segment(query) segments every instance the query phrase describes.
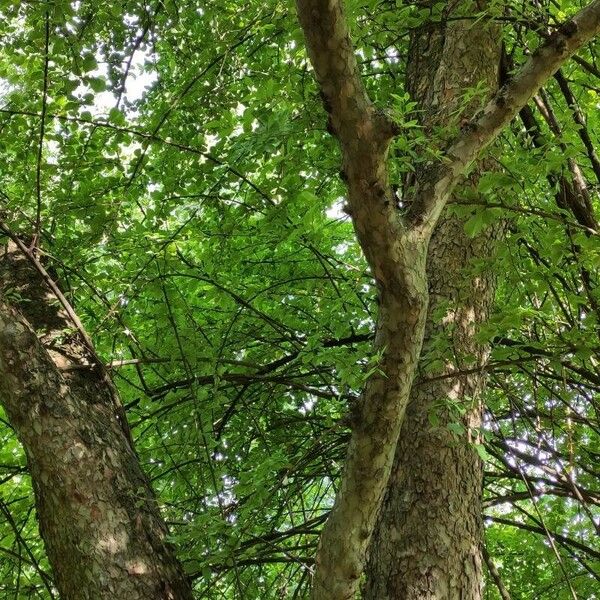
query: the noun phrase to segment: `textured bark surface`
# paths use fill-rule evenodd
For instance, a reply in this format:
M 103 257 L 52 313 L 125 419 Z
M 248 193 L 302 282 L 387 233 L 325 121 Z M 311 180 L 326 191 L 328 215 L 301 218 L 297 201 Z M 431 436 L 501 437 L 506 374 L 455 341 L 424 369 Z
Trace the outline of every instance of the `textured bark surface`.
M 419 375 L 412 390 L 396 453 L 394 465 L 375 534 L 372 541 L 364 596 L 366 600 L 475 600 L 481 599 L 482 566 L 480 551 L 482 528 L 481 513 L 482 463 L 472 444 L 478 442 L 476 431 L 466 432 L 481 425 L 481 405 L 478 399 L 484 380 L 483 372 L 459 377 L 442 377 L 454 371 L 474 368 L 474 364 L 460 359 L 469 355 L 476 358 L 476 364 L 484 364 L 487 352 L 473 338 L 477 325 L 486 319 L 493 292 L 493 278 L 483 273 L 469 277 L 467 269 L 470 257 L 492 256 L 499 228 L 491 228 L 475 239 L 466 238 L 462 220 L 455 218 L 444 218 L 430 244 L 430 310 L 424 347 L 425 357 L 429 345 L 442 335 L 449 341 L 454 356 L 441 371 Z M 456 420 L 464 425 L 466 433 L 457 437 L 446 426 Z M 455 402 L 467 411 L 462 418 L 448 405 Z M 445 313 L 443 321 L 437 321 L 440 309 Z M 434 426 L 429 416 L 435 416 L 439 420 Z
M 11 243 L 0 257 L 0 400 L 25 450 L 33 483 L 41 532 L 59 591 L 63 600 L 187 600 L 192 598 L 190 585 L 165 538 L 167 532 L 152 491 L 132 448 L 115 390 L 107 381 L 105 371 L 95 363 L 95 359 L 58 302 L 27 259 Z M 19 296 L 24 300 L 15 308 L 6 301 Z
M 476 112 L 474 116 L 461 122 L 461 131 L 455 139 L 449 143 L 444 151 L 444 160 L 427 168 L 427 176 L 421 176 L 421 186 L 417 193 L 418 201 L 413 203 L 408 219 L 415 227 L 432 228 L 437 222 L 450 194 L 472 162 L 476 160 L 483 149 L 493 142 L 502 131 L 550 77 L 580 48 L 600 32 L 600 0 L 594 0 L 547 38 L 533 53 L 516 75 L 508 80 L 482 109 Z M 471 27 L 486 26 L 483 22 L 471 19 Z M 471 3 L 465 1 L 450 4 L 464 7 Z M 472 2 L 482 8 L 486 2 Z M 468 55 L 469 51 L 465 45 L 464 50 Z M 445 92 L 442 88 L 441 100 Z M 451 87 L 450 100 L 453 96 Z M 442 109 L 444 104 L 437 105 Z
M 595 0 L 546 41 L 523 67 L 475 116 L 460 121 L 460 133 L 445 145 L 443 160 L 429 162 L 419 174 L 411 196 L 410 208 L 405 216 L 397 208 L 389 182 L 387 154 L 391 138 L 398 132 L 385 113 L 374 108 L 363 86 L 351 41 L 342 0 L 297 0 L 298 15 L 328 118 L 328 130 L 338 138 L 342 152 L 342 168 L 348 191 L 348 209 L 359 241 L 378 287 L 379 313 L 373 354 L 380 356 L 379 370 L 367 381 L 356 413 L 339 492 L 319 542 L 312 588 L 312 600 L 349 600 L 355 597 L 380 505 L 391 471 L 392 462 L 422 344 L 428 304 L 426 264 L 429 241 L 453 189 L 484 148 L 490 144 L 550 75 L 577 49 L 600 30 L 600 0 Z M 481 48 L 482 38 L 472 47 L 458 36 L 489 38 L 487 20 L 460 20 L 451 22 L 442 34 L 455 31 L 448 43 L 456 47 L 447 47 L 443 34 L 439 40 L 433 27 L 429 47 L 414 39 L 418 51 L 439 53 L 434 74 L 427 69 L 415 81 L 414 93 L 434 113 L 459 100 L 473 77 L 463 80 L 445 65 L 445 50 L 464 54 L 463 64 L 472 64 Z M 480 3 L 456 3 L 464 10 Z M 486 61 L 480 56 L 478 66 Z
M 479 600 L 481 596 L 482 572 L 481 546 L 482 532 L 482 463 L 472 444 L 477 442 L 483 412 L 479 398 L 484 381 L 483 371 L 461 376 L 445 377 L 454 372 L 484 364 L 488 352 L 474 340 L 479 325 L 486 320 L 493 297 L 493 279 L 490 273 L 479 271 L 475 276 L 469 268 L 472 259 L 491 257 L 501 226 L 490 227 L 472 240 L 465 233 L 463 220 L 445 211 L 432 237 L 428 259 L 430 302 L 423 353 L 441 339 L 446 340 L 451 352 L 443 366 L 433 372 L 420 373 L 413 387 L 398 445 L 387 492 L 372 543 L 363 596 L 368 600 Z M 474 27 L 471 20 L 453 20 L 446 25 L 438 23 L 426 25 L 412 34 L 409 58 L 408 89 L 423 111 L 422 121 L 428 131 L 448 123 L 459 107 L 466 88 L 480 85 L 489 94 L 497 85 L 501 45 L 498 27 Z M 456 4 L 456 11 L 477 12 L 482 7 L 469 1 Z M 457 436 L 448 429 L 449 424 L 458 421 L 465 427 L 465 434 Z M 470 118 L 477 105 L 477 98 L 467 106 L 460 119 Z M 467 412 L 461 417 L 452 406 L 457 405 Z M 476 185 L 476 173 L 470 183 Z M 470 356 L 476 363 L 465 361 Z
M 374 109 L 361 82 L 342 6 L 339 2 L 325 3 L 319 1 L 299 2 L 299 18 L 309 41 L 308 46 L 329 118 L 329 127 L 339 139 L 343 155 L 343 170 L 348 188 L 348 209 L 352 216 L 356 234 L 376 280 L 380 301 L 374 353 L 381 356 L 378 370 L 368 381 L 354 415 L 353 428 L 340 489 L 333 509 L 322 534 L 316 560 L 317 566 L 312 588 L 312 599 L 345 599 L 354 597 L 363 568 L 367 548 L 392 464 L 394 451 L 421 347 L 427 304 L 427 290 L 425 274 L 427 234 L 403 227 L 388 179 L 387 152 L 395 128 L 384 114 Z

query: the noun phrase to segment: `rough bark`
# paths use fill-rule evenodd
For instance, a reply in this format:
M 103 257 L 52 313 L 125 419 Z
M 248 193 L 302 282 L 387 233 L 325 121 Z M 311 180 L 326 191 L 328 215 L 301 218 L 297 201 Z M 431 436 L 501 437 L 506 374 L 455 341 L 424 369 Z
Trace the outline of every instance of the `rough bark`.
M 475 114 L 470 121 L 462 123 L 461 132 L 456 139 L 448 144 L 444 152 L 444 160 L 430 166 L 422 188 L 418 191 L 418 201 L 413 203 L 408 220 L 416 227 L 433 229 L 450 195 L 468 167 L 477 159 L 483 149 L 493 142 L 502 131 L 542 86 L 577 50 L 600 32 L 600 0 L 595 0 L 566 22 L 539 47 L 516 75 L 503 85 L 482 110 Z
M 472 445 L 478 441 L 482 417 L 480 393 L 484 383 L 483 370 L 456 377 L 452 373 L 484 364 L 488 352 L 475 339 L 478 326 L 486 320 L 493 297 L 493 278 L 489 272 L 480 271 L 475 275 L 469 267 L 473 258 L 485 258 L 493 255 L 496 238 L 502 229 L 501 224 L 489 227 L 473 240 L 466 235 L 463 220 L 445 212 L 433 234 L 429 249 L 428 266 L 430 301 L 423 352 L 424 358 L 441 338 L 448 341 L 449 355 L 439 369 L 420 372 L 413 388 L 399 440 L 392 472 L 373 539 L 363 595 L 368 600 L 479 600 L 481 596 L 482 572 L 481 546 L 482 532 L 482 461 Z M 412 34 L 408 63 L 407 88 L 422 110 L 422 123 L 428 131 L 447 123 L 457 111 L 465 88 L 480 86 L 492 92 L 497 87 L 501 47 L 498 27 L 473 27 L 472 20 L 452 20 L 446 25 L 442 23 L 426 24 Z M 454 6 L 468 15 L 482 8 L 468 0 Z M 461 119 L 470 117 L 477 106 L 475 100 L 463 108 Z M 455 422 L 464 426 L 464 433 L 457 435 L 448 428 Z M 477 175 L 476 171 L 470 178 L 471 195 L 476 193 Z M 460 406 L 465 413 L 461 417 L 453 407 Z
M 463 125 L 460 134 L 446 146 L 443 159 L 429 164 L 418 179 L 408 214 L 402 215 L 397 209 L 389 182 L 387 156 L 390 140 L 398 132 L 385 113 L 374 108 L 362 84 L 350 37 L 342 0 L 297 0 L 298 16 L 329 120 L 328 130 L 339 140 L 342 152 L 342 169 L 348 190 L 348 207 L 358 240 L 372 271 L 379 293 L 379 311 L 374 353 L 381 356 L 379 369 L 367 382 L 354 417 L 353 428 L 339 491 L 320 540 L 312 589 L 312 600 L 349 600 L 356 594 L 367 550 L 388 478 L 422 343 L 428 303 L 426 260 L 430 238 L 451 193 L 470 165 L 544 82 L 577 49 L 600 30 L 600 0 L 595 0 L 537 50 L 518 75 L 505 85 L 477 115 Z
M 134 451 L 121 414 L 118 396 L 96 361 L 94 353 L 73 326 L 72 321 L 28 259 L 11 242 L 0 258 L 0 400 L 25 450 L 34 489 L 41 534 L 54 572 L 56 586 L 64 600 L 140 599 L 151 600 L 192 600 L 191 587 L 166 540 L 167 529 L 159 513 L 155 498 Z M 16 309 L 7 298 L 22 298 Z
M 387 492 L 371 547 L 364 598 L 370 600 L 479 600 L 481 596 L 482 568 L 480 549 L 482 533 L 481 504 L 482 482 L 482 462 L 472 444 L 480 442 L 477 430 L 481 424 L 480 392 L 484 382 L 483 372 L 460 376 L 449 376 L 453 372 L 473 368 L 474 364 L 465 360 L 468 355 L 482 365 L 488 352 L 473 339 L 478 324 L 486 320 L 493 289 L 493 280 L 484 273 L 468 277 L 468 259 L 493 254 L 495 227 L 472 241 L 465 236 L 462 219 L 445 218 L 434 235 L 430 248 L 430 312 L 424 346 L 424 357 L 430 345 L 443 336 L 449 340 L 452 355 L 440 370 L 419 373 L 414 385 L 402 428 Z M 466 430 L 456 436 L 448 427 L 449 423 L 461 423 Z M 461 417 L 453 407 L 459 406 L 466 411 Z M 440 308 L 445 313 L 439 321 Z
M 324 104 L 329 114 L 330 128 L 337 136 L 343 149 L 343 169 L 348 187 L 348 210 L 352 215 L 356 233 L 371 267 L 378 287 L 380 303 L 374 352 L 381 355 L 378 371 L 368 380 L 353 418 L 353 429 L 340 490 L 320 541 L 312 593 L 314 599 L 354 597 L 363 568 L 365 555 L 392 463 L 393 453 L 421 346 L 427 305 L 427 292 L 425 276 L 426 242 L 420 232 L 410 231 L 403 227 L 388 180 L 387 153 L 394 129 L 387 117 L 373 107 L 362 85 L 341 4 L 335 3 L 308 2 L 299 4 L 300 19 L 309 41 L 308 47 L 321 88 Z

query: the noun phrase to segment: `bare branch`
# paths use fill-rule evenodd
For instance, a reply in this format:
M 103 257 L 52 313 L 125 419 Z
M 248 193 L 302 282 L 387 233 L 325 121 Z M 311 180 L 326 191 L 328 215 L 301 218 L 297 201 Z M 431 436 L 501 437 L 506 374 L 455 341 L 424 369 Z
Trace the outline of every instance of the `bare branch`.
M 491 577 L 495 584 L 502 599 L 503 600 L 511 600 L 511 597 L 501 578 L 500 574 L 498 570 L 494 564 L 484 544 L 482 550 L 482 554 Z

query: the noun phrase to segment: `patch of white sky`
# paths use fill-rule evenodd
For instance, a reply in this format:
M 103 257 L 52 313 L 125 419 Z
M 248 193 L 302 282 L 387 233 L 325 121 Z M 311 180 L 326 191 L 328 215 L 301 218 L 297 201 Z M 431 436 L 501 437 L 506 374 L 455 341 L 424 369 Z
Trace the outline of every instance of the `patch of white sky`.
M 298 410 L 302 415 L 306 415 L 308 413 L 312 411 L 316 403 L 316 397 L 309 395 L 308 397 L 302 404 L 298 409 Z
M 157 75 L 155 71 L 147 69 L 146 65 L 153 61 L 154 56 L 150 52 L 139 50 L 133 54 L 127 78 L 124 84 L 124 90 L 121 102 L 126 106 L 131 106 L 141 99 L 144 95 L 157 81 Z M 94 94 L 94 101 L 89 110 L 96 117 L 104 116 L 117 104 L 118 96 L 113 90 L 107 90 Z M 97 55 L 98 67 L 90 73 L 91 77 L 108 79 L 108 67 L 102 60 L 101 56 Z M 82 97 L 92 90 L 83 83 L 75 91 L 75 95 Z M 129 118 L 135 118 L 138 114 L 133 108 L 129 108 L 127 112 Z
M 127 70 L 127 77 L 124 83 L 124 91 L 121 100 L 125 105 L 131 105 L 142 98 L 157 80 L 156 72 L 146 67 L 156 58 L 149 49 L 141 48 L 136 49 L 131 56 L 125 55 L 123 59 L 122 68 Z M 94 93 L 94 101 L 88 110 L 96 117 L 104 116 L 111 109 L 115 107 L 119 99 L 118 94 L 111 90 Z M 80 23 L 79 12 L 81 2 L 77 0 L 71 4 L 75 15 L 71 21 L 65 24 L 65 28 L 72 34 L 77 34 Z M 108 66 L 103 60 L 102 55 L 98 52 L 95 57 L 98 65 L 96 69 L 88 74 L 92 77 L 101 78 L 108 80 Z M 127 14 L 123 18 L 124 24 L 132 29 L 136 28 L 131 35 L 132 39 L 138 38 L 143 33 L 139 25 L 139 16 Z M 75 95 L 81 97 L 92 92 L 91 88 L 83 83 L 74 91 Z M 127 115 L 131 118 L 136 116 L 131 108 Z M 128 61 L 131 61 L 128 67 Z
M 4 99 L 10 90 L 9 82 L 5 79 L 0 77 L 0 102 L 3 102 Z
M 333 220 L 335 220 L 347 218 L 347 214 L 343 210 L 345 202 L 345 198 L 342 196 L 336 198 L 334 202 L 326 212 L 327 217 Z
M 337 221 L 347 220 L 350 218 L 344 209 L 346 202 L 346 198 L 342 196 L 337 197 L 326 211 L 327 218 Z M 342 242 L 333 248 L 336 254 L 342 256 L 346 254 L 351 245 L 350 242 Z
M 142 99 L 144 95 L 157 80 L 157 75 L 154 71 L 146 69 L 146 64 L 152 59 L 152 55 L 138 50 L 133 56 L 129 70 L 120 104 L 129 108 L 124 110 L 130 120 L 136 118 L 138 114 L 134 107 L 136 102 Z M 88 105 L 81 105 L 80 115 L 87 113 L 91 114 L 94 120 L 102 120 L 107 118 L 111 109 L 116 108 L 119 98 L 115 91 L 109 90 L 94 93 L 90 86 L 82 82 L 74 91 L 75 97 L 82 99 L 88 94 L 93 93 L 93 102 Z M 102 61 L 102 57 L 98 54 L 96 58 L 99 66 L 93 71 L 87 74 L 91 77 L 108 80 L 108 65 Z M 56 164 L 56 154 L 58 150 L 58 143 L 50 140 L 46 146 L 48 151 L 46 157 L 47 162 Z M 139 142 L 135 141 L 121 148 L 124 156 L 131 156 L 135 150 L 142 146 Z M 61 128 L 60 122 L 56 122 L 55 127 Z

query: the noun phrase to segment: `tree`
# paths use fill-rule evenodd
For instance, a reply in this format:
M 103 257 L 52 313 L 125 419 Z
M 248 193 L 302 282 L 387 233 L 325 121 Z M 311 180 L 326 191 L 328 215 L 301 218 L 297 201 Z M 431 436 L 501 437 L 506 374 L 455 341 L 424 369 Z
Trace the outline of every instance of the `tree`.
M 498 526 L 485 554 L 491 581 L 507 595 L 492 556 L 520 543 L 508 534 L 514 526 L 545 537 L 556 558 L 535 581 L 515 568 L 510 581 L 523 596 L 542 597 L 544 581 L 561 582 L 569 595 L 585 594 L 597 559 L 588 534 L 597 501 L 591 457 L 598 451 L 594 417 L 597 345 L 587 341 L 597 322 L 595 192 L 587 181 L 600 172 L 588 123 L 572 86 L 593 88 L 594 54 L 567 63 L 600 29 L 600 4 L 593 2 L 576 14 L 571 4 L 553 20 L 546 6 L 519 13 L 510 3 L 349 4 L 350 20 L 341 1 L 298 0 L 301 32 L 283 5 L 250 3 L 242 17 L 233 3 L 211 6 L 124 3 L 118 6 L 5 4 L 0 76 L 7 82 L 1 113 L 6 168 L 0 187 L 6 248 L 1 264 L 0 397 L 5 413 L 0 535 L 10 543 L 0 562 L 0 584 L 11 597 L 60 593 L 65 598 L 137 597 L 178 598 L 201 597 L 297 597 L 305 592 L 316 541 L 324 522 L 312 586 L 313 598 L 353 598 L 374 533 L 362 596 L 369 598 L 482 598 L 482 468 L 487 460 L 486 504 L 511 498 L 514 513 L 490 512 Z M 137 101 L 126 88 L 137 63 L 159 78 Z M 362 261 L 348 222 L 322 215 L 342 195 L 369 269 Z M 324 132 L 317 93 L 305 71 L 304 38 L 316 74 L 332 140 Z M 36 535 L 25 470 L 30 474 L 52 578 Z M 514 218 L 543 219 L 546 236 L 532 238 Z M 527 209 L 503 196 L 502 192 L 550 198 Z M 527 104 L 542 85 L 564 98 L 558 117 L 544 91 Z M 342 461 L 346 466 L 331 514 L 327 517 Z M 531 186 L 517 191 L 516 161 Z M 542 501 L 566 522 L 544 519 Z M 26 452 L 27 469 L 13 436 L 16 432 Z M 560 401 L 567 419 L 564 431 L 555 402 Z M 341 170 L 334 140 L 343 149 Z M 531 551 L 547 557 L 544 543 Z M 550 270 L 554 259 L 567 274 Z M 576 146 L 588 161 L 582 170 Z M 493 385 L 483 394 L 487 372 Z
M 489 347 L 477 339 L 477 333 L 487 321 L 494 296 L 495 274 L 489 266 L 475 273 L 468 267 L 477 259 L 494 257 L 499 240 L 503 237 L 505 223 L 501 218 L 473 237 L 464 231 L 467 220 L 445 209 L 433 233 L 428 252 L 427 271 L 430 297 L 423 352 L 426 356 L 440 339 L 448 341 L 455 360 L 445 359 L 437 369 L 422 370 L 412 388 L 392 470 L 392 477 L 373 542 L 365 592 L 366 598 L 481 598 L 483 570 L 481 555 L 483 462 L 476 450 L 481 449 L 483 416 L 481 392 L 485 384 L 485 366 L 489 358 Z M 409 82 L 411 93 L 425 114 L 421 119 L 430 135 L 437 128 L 463 121 L 476 113 L 480 99 L 477 95 L 470 105 L 463 102 L 464 89 L 483 89 L 489 95 L 498 89 L 501 46 L 500 31 L 493 21 L 484 26 L 473 26 L 473 18 L 481 7 L 456 5 L 456 11 L 467 10 L 473 13 L 449 13 L 448 18 L 464 16 L 433 31 L 425 26 L 414 32 L 408 62 L 411 66 Z M 498 170 L 489 158 L 470 171 L 468 179 L 456 196 L 485 200 L 479 193 L 480 174 L 493 175 Z M 465 433 L 457 440 L 452 430 Z
M 350 599 L 355 595 L 380 504 L 387 482 L 424 335 L 428 301 L 426 263 L 430 239 L 449 197 L 469 166 L 568 57 L 600 30 L 600 5 L 591 5 L 559 30 L 535 53 L 522 70 L 495 94 L 482 111 L 462 125 L 463 131 L 440 148 L 440 155 L 418 170 L 407 216 L 399 216 L 389 178 L 386 156 L 396 128 L 387 116 L 373 107 L 361 82 L 342 3 L 311 0 L 298 2 L 300 20 L 305 31 L 309 52 L 330 118 L 330 127 L 342 146 L 344 176 L 347 181 L 349 208 L 358 238 L 377 283 L 379 311 L 374 351 L 382 356 L 378 372 L 368 379 L 354 423 L 340 490 L 321 537 L 312 598 Z M 479 597 L 478 518 L 463 514 L 450 503 L 451 515 L 444 515 L 446 523 L 457 517 L 466 522 L 467 554 L 457 553 L 458 576 L 448 572 L 443 551 L 439 552 L 445 564 L 440 568 L 431 548 L 425 549 L 423 560 L 416 549 L 410 548 L 411 562 L 399 593 L 408 598 Z M 444 50 L 457 59 L 448 67 L 434 53 L 434 68 L 423 59 L 421 68 L 433 74 L 413 83 L 421 96 L 429 96 L 432 109 L 439 107 L 449 88 L 451 98 L 479 59 L 489 66 L 490 57 L 464 51 L 464 31 L 472 25 L 459 23 L 463 14 L 458 12 L 459 25 L 444 29 Z M 443 456 L 443 470 L 455 468 L 464 482 L 472 498 L 479 482 L 473 456 L 462 469 L 454 457 Z M 416 52 L 422 53 L 432 38 L 426 31 L 427 41 L 415 39 Z M 450 537 L 447 528 L 436 523 L 438 539 Z M 478 31 L 482 48 L 494 31 Z M 468 2 L 464 14 L 468 17 L 478 6 Z M 458 531 L 453 545 L 464 543 L 464 532 Z M 431 568 L 433 582 L 412 581 L 429 574 Z M 451 583 L 438 583 L 438 568 Z M 438 455 L 449 445 L 442 443 L 432 455 Z M 478 307 L 471 307 L 470 313 L 479 313 Z M 428 422 L 421 417 L 420 428 Z M 485 306 L 486 297 L 477 300 Z
M 28 467 L 33 480 L 41 532 L 56 576 L 56 583 L 62 598 L 191 598 L 191 589 L 166 542 L 166 527 L 159 515 L 153 493 L 137 459 L 118 395 L 83 330 L 73 329 L 77 322 L 68 303 L 56 306 L 61 294 L 51 294 L 51 280 L 32 252 L 17 242 L 8 244 L 3 260 L 3 288 L 20 297 L 20 313 L 3 301 L 1 308 L 1 330 L 2 399 L 6 412 L 25 449 Z

